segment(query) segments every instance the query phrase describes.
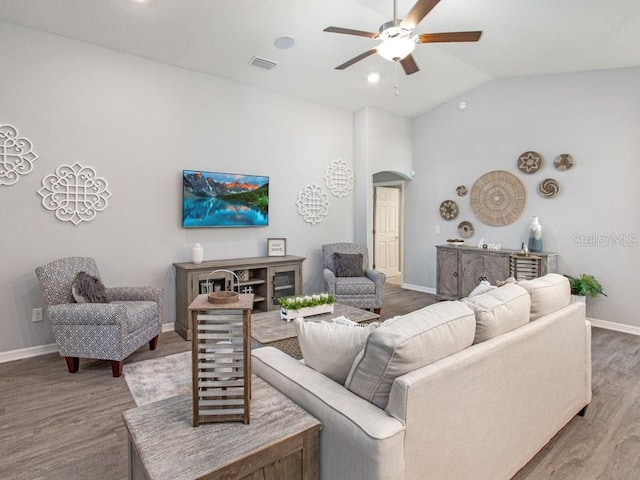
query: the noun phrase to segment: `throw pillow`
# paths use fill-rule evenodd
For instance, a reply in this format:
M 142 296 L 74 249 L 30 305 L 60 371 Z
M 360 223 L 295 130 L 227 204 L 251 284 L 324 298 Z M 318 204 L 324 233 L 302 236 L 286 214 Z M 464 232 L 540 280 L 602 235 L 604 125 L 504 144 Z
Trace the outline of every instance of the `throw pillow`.
M 561 309 L 569 305 L 571 292 L 570 285 L 568 279 L 562 275 L 551 273 L 535 279 L 517 282 L 518 284 L 529 292 L 531 296 L 531 319 L 532 321 Z
M 528 291 L 512 282 L 499 288 L 490 291 L 484 294 L 473 297 L 468 297 L 464 302 L 476 312 L 476 323 L 474 343 L 480 343 L 524 325 L 529 322 L 531 301 Z
M 77 303 L 108 303 L 109 301 L 107 297 L 105 286 L 100 279 L 85 272 L 82 271 L 77 273 L 72 284 L 72 293 L 74 298 Z
M 345 387 L 357 395 L 382 408 L 386 408 L 394 379 L 400 376 L 429 364 L 466 348 L 472 344 L 475 332 L 475 314 L 465 303 L 454 301 L 435 304 L 405 315 L 392 321 L 386 321 L 369 336 L 365 347 L 356 359 L 345 383 Z
M 336 272 L 335 271 L 337 277 L 364 277 L 363 262 L 363 258 L 362 254 L 352 254 L 334 253 L 334 261 Z
M 365 325 L 336 323 L 307 321 L 299 318 L 294 321 L 303 358 L 306 365 L 330 378 L 343 386 L 356 357 L 363 348 L 370 333 L 378 327 L 377 322 Z
M 491 285 L 487 280 L 483 280 L 469 293 L 468 297 L 472 297 L 476 296 L 481 295 L 497 288 L 498 287 Z

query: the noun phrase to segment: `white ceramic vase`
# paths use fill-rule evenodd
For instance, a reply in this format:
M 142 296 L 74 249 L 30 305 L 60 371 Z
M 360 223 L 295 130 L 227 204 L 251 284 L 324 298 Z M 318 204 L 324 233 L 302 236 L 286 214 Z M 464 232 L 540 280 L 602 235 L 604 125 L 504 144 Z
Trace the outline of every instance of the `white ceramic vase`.
M 202 247 L 199 243 L 195 243 L 197 244 L 194 244 L 191 250 L 191 259 L 192 263 L 197 264 L 201 264 L 203 261 L 204 256 Z

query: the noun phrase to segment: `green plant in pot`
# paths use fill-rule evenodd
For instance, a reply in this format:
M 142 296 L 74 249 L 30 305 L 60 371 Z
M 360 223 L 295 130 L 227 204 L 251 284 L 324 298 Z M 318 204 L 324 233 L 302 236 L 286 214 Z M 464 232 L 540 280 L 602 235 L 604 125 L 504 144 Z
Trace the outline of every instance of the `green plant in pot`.
M 569 280 L 571 288 L 571 293 L 572 295 L 588 297 L 596 297 L 601 294 L 601 295 L 608 296 L 604 292 L 601 284 L 593 275 L 583 274 L 579 277 L 573 277 L 569 275 L 565 275 Z

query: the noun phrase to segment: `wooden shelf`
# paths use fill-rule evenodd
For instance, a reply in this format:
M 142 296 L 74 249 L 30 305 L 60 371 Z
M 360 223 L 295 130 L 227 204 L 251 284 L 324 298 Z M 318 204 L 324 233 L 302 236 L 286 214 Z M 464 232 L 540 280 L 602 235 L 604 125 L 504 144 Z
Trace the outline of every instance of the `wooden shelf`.
M 220 272 L 212 273 L 216 270 L 229 270 L 233 271 L 248 270 L 248 279 L 237 284 L 240 289 L 251 286 L 254 294 L 254 311 L 267 311 L 279 309 L 278 298 L 282 296 L 297 295 L 302 294 L 302 267 L 303 257 L 291 256 L 281 257 L 261 257 L 212 260 L 206 261 L 200 264 L 186 263 L 173 263 L 176 270 L 176 312 L 175 331 L 187 340 L 191 340 L 191 328 L 187 308 L 198 294 L 206 293 L 202 288 L 231 289 L 231 275 Z M 233 284 L 234 290 L 236 285 L 234 280 Z

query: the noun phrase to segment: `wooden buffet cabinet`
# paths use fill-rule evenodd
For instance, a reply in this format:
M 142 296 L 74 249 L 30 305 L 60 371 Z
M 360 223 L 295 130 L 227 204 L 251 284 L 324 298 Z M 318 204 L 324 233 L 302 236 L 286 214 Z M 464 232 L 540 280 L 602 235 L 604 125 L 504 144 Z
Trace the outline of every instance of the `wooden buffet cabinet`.
M 210 292 L 216 290 L 227 290 L 231 288 L 231 275 L 220 272 L 211 273 L 217 270 L 232 270 L 241 277 L 239 283 L 240 293 L 254 293 L 253 313 L 264 312 L 279 308 L 278 299 L 283 296 L 298 295 L 302 293 L 302 264 L 304 257 L 290 256 L 278 257 L 257 257 L 206 261 L 200 264 L 186 263 L 173 263 L 176 270 L 176 314 L 175 331 L 187 340 L 191 340 L 191 329 L 188 312 L 188 307 L 198 294 Z
M 456 299 L 466 297 L 478 285 L 481 280 L 487 280 L 494 285 L 512 275 L 512 257 L 518 254 L 518 251 L 505 249 L 499 250 L 486 250 L 475 247 L 448 245 L 438 245 L 437 250 L 437 296 L 441 299 Z M 557 268 L 557 253 L 541 252 L 531 256 L 540 259 L 539 276 L 555 272 Z

